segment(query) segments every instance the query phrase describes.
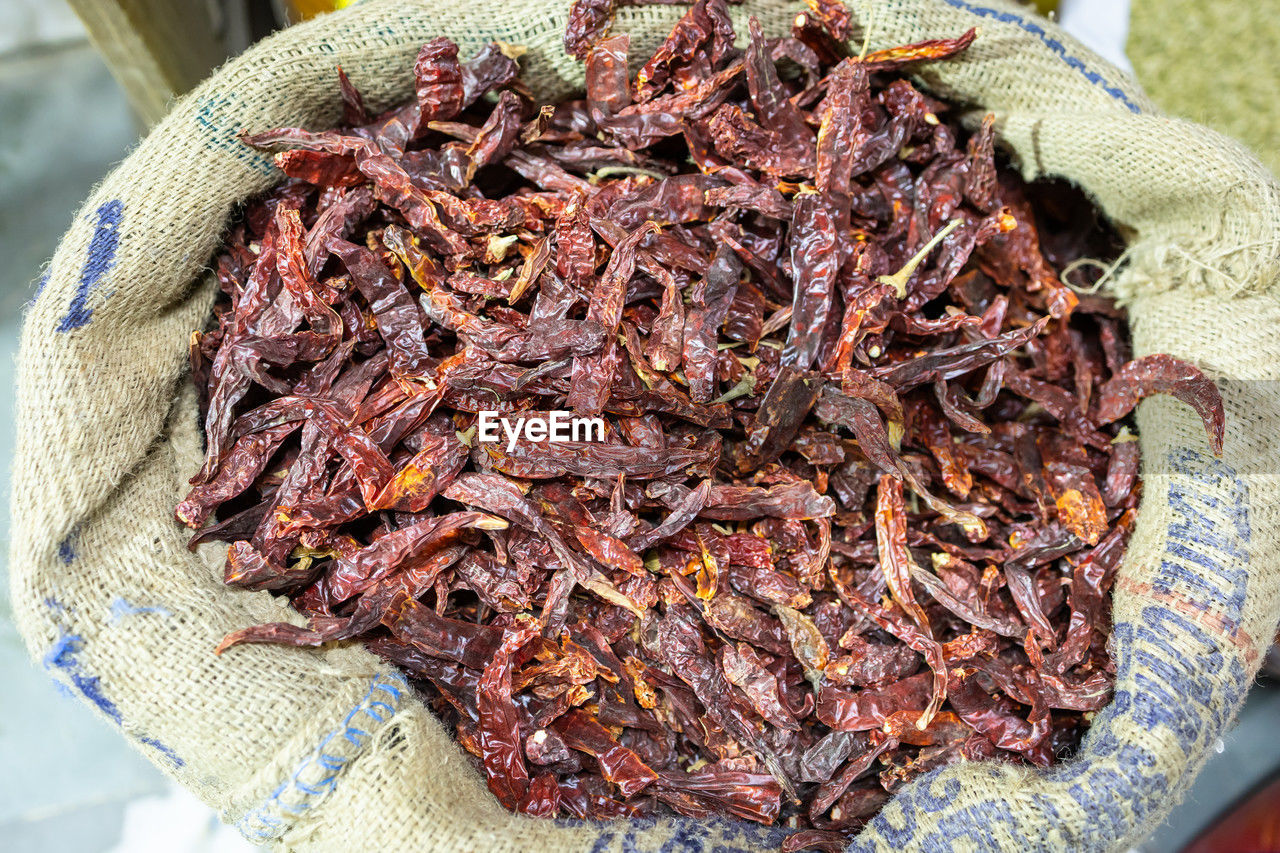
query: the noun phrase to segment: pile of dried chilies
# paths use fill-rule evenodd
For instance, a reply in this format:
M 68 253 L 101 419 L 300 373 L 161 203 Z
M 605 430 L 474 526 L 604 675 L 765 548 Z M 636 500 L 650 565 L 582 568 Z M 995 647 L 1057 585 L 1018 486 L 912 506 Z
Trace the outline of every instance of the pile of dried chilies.
M 287 594 L 309 626 L 259 625 L 233 633 L 221 647 L 264 641 L 302 646 L 357 639 L 413 677 L 508 808 L 539 816 L 727 815 L 806 828 L 787 845 L 837 847 L 911 777 L 961 758 L 1050 762 L 1069 751 L 1112 687 L 1107 596 L 1139 501 L 1137 442 L 1119 422 L 1148 393 L 1172 393 L 1194 406 L 1220 449 L 1224 418 L 1217 390 L 1196 368 L 1163 355 L 1127 361 L 1122 314 L 1100 296 L 1077 296 L 1058 276 L 1070 261 L 1116 248 L 1077 195 L 1027 186 L 995 159 L 990 118 L 970 133 L 902 74 L 911 63 L 962 53 L 975 34 L 850 56 L 850 16 L 836 0 L 813 0 L 785 38 L 765 38 L 756 21 L 739 49 L 722 0 L 698 0 L 632 80 L 626 34 L 608 35 L 612 0 L 579 0 L 564 42 L 586 65 L 586 98 L 538 108 L 519 81 L 511 47 L 494 44 L 466 62 L 444 38 L 426 44 L 416 60 L 414 101 L 376 116 L 340 73 L 345 122 L 339 130 L 280 129 L 245 137 L 250 145 L 273 148 L 286 182 L 245 209 L 215 264 L 224 295 L 209 332 L 194 335 L 190 356 L 206 422 L 207 460 L 176 514 L 205 540 L 229 541 L 226 583 Z M 604 441 L 482 443 L 475 430 L 480 411 L 530 418 L 561 409 L 605 419 Z

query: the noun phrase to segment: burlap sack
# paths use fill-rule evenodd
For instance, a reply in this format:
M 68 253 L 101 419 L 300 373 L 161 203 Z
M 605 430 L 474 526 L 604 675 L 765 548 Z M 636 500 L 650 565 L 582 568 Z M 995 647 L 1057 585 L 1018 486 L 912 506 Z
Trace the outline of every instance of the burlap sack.
M 578 67 L 561 54 L 566 0 L 373 0 L 272 37 L 233 62 L 184 99 L 90 198 L 62 243 L 26 322 L 21 349 L 19 437 L 13 476 L 12 591 L 17 621 L 36 659 L 115 723 L 142 752 L 255 841 L 306 850 L 751 850 L 776 848 L 784 833 L 722 821 L 579 825 L 519 818 L 500 809 L 446 732 L 392 670 L 358 647 L 313 651 L 252 645 L 215 658 L 212 649 L 230 629 L 296 615 L 269 596 L 222 586 L 222 548 L 208 545 L 192 556 L 172 512 L 201 459 L 201 441 L 185 367 L 188 337 L 207 318 L 215 291 L 201 276 L 234 204 L 277 180 L 269 159 L 240 145 L 236 133 L 285 125 L 324 126 L 338 117 L 334 67 L 339 62 L 379 108 L 408 96 L 413 54 L 429 37 L 448 35 L 469 55 L 491 39 L 527 46 L 526 79 L 544 99 L 563 96 L 581 83 Z M 1146 484 L 1139 525 L 1116 586 L 1114 648 L 1119 672 L 1114 702 L 1096 717 L 1078 757 L 1050 771 L 979 763 L 945 768 L 906 787 L 854 843 L 854 849 L 1120 849 L 1141 839 L 1179 800 L 1212 744 L 1234 718 L 1276 626 L 1280 597 L 1275 473 L 1280 452 L 1270 433 L 1280 421 L 1277 262 L 1280 252 L 1280 189 L 1240 146 L 1199 126 L 1158 115 L 1130 79 L 1048 24 L 998 0 L 887 0 L 853 7 L 874 48 L 982 28 L 978 42 L 962 59 L 922 72 L 931 89 L 997 114 L 1000 132 L 1026 176 L 1061 175 L 1084 187 L 1123 229 L 1133 252 L 1114 284 L 1131 305 L 1135 351 L 1173 353 L 1224 379 L 1229 431 L 1223 458 L 1214 459 L 1194 413 L 1166 397 L 1148 401 L 1138 410 Z M 633 33 L 634 56 L 645 55 L 682 11 L 677 7 L 622 8 L 615 29 Z M 767 33 L 783 32 L 799 5 L 779 0 L 747 0 L 733 15 L 760 15 Z

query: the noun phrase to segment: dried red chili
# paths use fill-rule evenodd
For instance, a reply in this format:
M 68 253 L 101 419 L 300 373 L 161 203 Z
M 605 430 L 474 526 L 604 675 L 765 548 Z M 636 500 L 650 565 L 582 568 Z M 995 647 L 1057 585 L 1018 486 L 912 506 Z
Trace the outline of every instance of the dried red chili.
M 804 828 L 786 846 L 836 849 L 909 778 L 953 760 L 995 758 L 1051 763 L 1107 700 L 1115 669 L 1106 653 L 1107 600 L 1140 497 L 1138 442 L 1124 419 L 1147 394 L 1172 393 L 1201 414 L 1215 452 L 1225 435 L 1221 397 L 1197 368 L 1161 354 L 1126 362 L 1119 311 L 1099 296 L 1076 297 L 1056 276 L 1069 261 L 1119 248 L 1090 214 L 1075 224 L 1041 216 L 1040 200 L 1084 204 L 1060 186 L 1026 186 L 998 160 L 993 119 L 971 132 L 902 74 L 912 62 L 942 60 L 967 48 L 976 34 L 850 56 L 850 13 L 836 0 L 812 0 L 785 37 L 769 39 L 751 19 L 745 49 L 737 49 L 724 0 L 697 0 L 631 81 L 626 34 L 608 35 L 614 0 L 576 0 L 564 43 L 586 66 L 586 98 L 534 109 L 507 48 L 492 44 L 468 62 L 443 38 L 422 48 L 411 103 L 371 116 L 353 82 L 339 72 L 344 125 L 321 133 L 286 127 L 245 138 L 275 148 L 285 183 L 244 210 L 214 265 L 224 296 L 190 349 L 208 443 L 205 464 L 176 513 L 201 542 L 228 541 L 227 583 L 286 594 L 309 624 L 249 626 L 226 637 L 218 652 L 249 641 L 309 646 L 358 640 L 410 674 L 508 808 L 539 816 L 728 815 Z M 601 419 L 600 434 L 561 443 L 516 436 L 484 441 L 482 413 L 542 420 L 561 407 Z

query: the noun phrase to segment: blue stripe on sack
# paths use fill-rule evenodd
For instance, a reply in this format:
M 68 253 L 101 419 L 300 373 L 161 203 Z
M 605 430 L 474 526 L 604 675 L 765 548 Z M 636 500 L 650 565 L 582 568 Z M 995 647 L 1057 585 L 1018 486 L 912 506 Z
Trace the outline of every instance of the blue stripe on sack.
M 112 200 L 97 208 L 97 221 L 76 291 L 72 298 L 68 312 L 57 325 L 56 330 L 65 333 L 85 326 L 92 318 L 92 311 L 87 304 L 90 295 L 114 263 L 119 243 L 119 229 L 123 216 L 124 206 L 120 200 Z
M 1014 24 L 1029 34 L 1034 36 L 1055 53 L 1070 67 L 1078 71 L 1084 78 L 1121 103 L 1135 114 L 1141 113 L 1141 108 L 1129 98 L 1121 88 L 1110 83 L 1103 75 L 1089 67 L 1082 59 L 1069 53 L 1064 43 L 1050 35 L 1040 24 L 1016 14 L 969 3 L 964 0 L 944 0 L 948 5 L 981 17 L 994 19 L 1002 23 Z
M 60 629 L 59 635 L 43 659 L 44 668 L 51 673 L 58 672 L 63 674 L 72 687 L 110 719 L 119 726 L 125 727 L 125 722 L 119 707 L 105 694 L 100 677 L 89 673 L 78 657 L 85 643 L 84 637 Z M 155 749 L 165 756 L 174 768 L 182 767 L 185 763 L 172 749 L 157 739 L 146 736 L 137 736 L 140 742 Z M 65 614 L 65 608 L 53 599 L 47 599 L 46 603 L 55 614 Z M 67 687 L 63 681 L 55 681 L 61 686 Z
M 1090 819 L 1089 834 L 1078 842 L 1097 847 L 1127 836 L 1134 826 L 1143 824 L 1166 803 L 1176 780 L 1157 770 L 1157 755 L 1115 733 L 1118 728 L 1170 732 L 1187 757 L 1202 754 L 1238 711 L 1252 682 L 1239 654 L 1231 653 L 1246 603 L 1251 538 L 1248 486 L 1228 464 L 1194 450 L 1180 449 L 1166 457 L 1175 476 L 1169 490 L 1172 517 L 1167 527 L 1164 558 L 1150 583 L 1153 595 L 1201 604 L 1208 619 L 1203 623 L 1165 603 L 1148 603 L 1134 620 L 1114 624 L 1112 637 L 1118 684 L 1131 684 L 1132 689 L 1117 689 L 1113 699 L 1095 718 L 1076 757 L 1042 774 L 1046 783 L 1066 793 Z M 1009 785 L 1007 771 L 992 769 L 992 793 L 962 810 L 953 804 L 962 791 L 959 779 L 947 779 L 935 791 L 937 777 L 949 771 L 940 767 L 899 792 L 894 801 L 898 808 L 891 816 L 881 813 L 867 825 L 866 838 L 848 846 L 849 853 L 877 850 L 879 842 L 910 849 L 951 849 L 966 841 L 982 849 L 997 849 L 1002 838 L 1028 850 L 1044 846 L 1043 834 L 1014 816 L 1001 790 Z M 1028 790 L 1019 796 L 1050 820 L 1056 819 L 1055 794 Z M 1225 524 L 1209 527 L 1204 516 L 1223 519 Z
M 202 97 L 194 121 L 210 134 L 205 146 L 225 153 L 264 176 L 279 177 L 280 173 L 275 168 L 271 157 L 257 151 L 241 141 L 238 134 L 252 129 L 229 126 L 223 114 L 234 106 L 233 95 L 224 94 L 216 96 L 210 95 Z
M 408 681 L 399 673 L 388 676 L 378 674 L 374 676 L 366 693 L 349 711 L 340 725 L 324 735 L 312 751 L 298 763 L 288 779 L 282 782 L 262 804 L 245 815 L 237 824 L 237 829 L 249 840 L 264 841 L 281 836 L 288 828 L 285 817 L 296 817 L 317 803 L 319 798 L 336 788 L 340 775 L 368 746 L 372 738 L 372 729 L 387 722 L 397 711 L 408 691 Z M 359 726 L 355 722 L 364 717 Z
M 88 700 L 117 724 L 122 723 L 122 716 L 117 706 L 102 691 L 101 680 L 98 676 L 87 674 L 77 657 L 84 644 L 83 636 L 62 632 L 43 658 L 43 665 L 48 671 L 61 671 L 76 689 Z
M 24 306 L 24 310 L 29 309 L 34 306 L 47 286 L 51 275 L 51 272 L 47 267 L 38 280 L 33 293 L 31 297 Z
M 159 606 L 151 606 L 137 605 L 122 597 L 116 597 L 111 604 L 111 619 L 113 623 L 121 621 L 125 616 L 151 614 L 172 617 L 172 613 L 166 608 Z
M 155 738 L 142 736 L 137 739 L 142 743 L 151 747 L 162 753 L 176 769 L 184 766 L 185 762 L 177 755 L 175 751 Z
M 78 531 L 73 529 L 65 538 L 58 543 L 57 550 L 57 557 L 65 564 L 69 565 L 77 558 L 77 535 Z
M 658 825 L 658 818 L 635 818 L 624 822 L 605 823 L 564 818 L 554 820 L 557 826 L 576 828 L 587 826 L 599 827 L 599 832 L 590 849 L 590 853 L 604 853 L 617 843 L 622 853 L 639 853 L 655 849 L 662 853 L 751 853 L 763 849 L 778 849 L 795 830 L 784 827 L 765 826 L 752 822 L 714 817 L 696 820 L 680 818 L 669 821 L 673 831 L 670 836 L 659 848 L 654 848 L 647 837 L 640 836 Z

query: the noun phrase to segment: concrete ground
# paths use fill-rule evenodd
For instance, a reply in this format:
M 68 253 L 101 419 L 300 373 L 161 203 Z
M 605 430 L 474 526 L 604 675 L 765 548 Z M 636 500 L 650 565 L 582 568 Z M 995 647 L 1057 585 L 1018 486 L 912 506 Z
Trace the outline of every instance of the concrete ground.
M 0 512 L 0 625 L 0 837 L 0 848 L 13 853 L 42 853 L 46 851 L 220 853 L 250 849 L 228 830 L 218 828 L 211 812 L 185 794 L 174 792 L 162 775 L 78 701 L 61 694 L 41 669 L 31 664 L 11 622 L 4 562 L 8 539 L 8 513 Z M 123 96 L 92 49 L 79 39 L 22 51 L 0 40 L 0 459 L 12 459 L 14 366 L 23 305 L 32 295 L 36 279 L 84 197 L 137 140 L 137 130 Z M 1280 740 L 1273 735 L 1280 715 L 1280 690 L 1259 685 L 1253 692 L 1238 727 L 1224 739 L 1222 753 L 1212 758 L 1186 802 L 1142 849 L 1152 853 L 1178 850 L 1216 812 L 1280 765 Z M 1100 47 L 1124 43 L 1112 32 Z

